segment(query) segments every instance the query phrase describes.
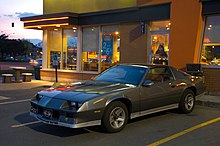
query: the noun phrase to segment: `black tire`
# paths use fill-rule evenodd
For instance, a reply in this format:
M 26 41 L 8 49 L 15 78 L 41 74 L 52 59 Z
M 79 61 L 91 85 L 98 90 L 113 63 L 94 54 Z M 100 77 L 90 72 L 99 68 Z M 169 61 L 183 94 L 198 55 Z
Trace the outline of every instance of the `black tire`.
M 192 112 L 194 108 L 195 104 L 195 95 L 193 91 L 189 89 L 186 89 L 182 95 L 179 103 L 179 111 L 180 113 L 184 113 L 186 114 Z
M 125 126 L 127 124 L 128 118 L 128 111 L 127 107 L 123 103 L 119 101 L 117 101 L 110 103 L 106 108 L 106 109 L 103 115 L 102 120 L 101 126 L 104 131 L 111 133 L 118 132 L 122 130 Z

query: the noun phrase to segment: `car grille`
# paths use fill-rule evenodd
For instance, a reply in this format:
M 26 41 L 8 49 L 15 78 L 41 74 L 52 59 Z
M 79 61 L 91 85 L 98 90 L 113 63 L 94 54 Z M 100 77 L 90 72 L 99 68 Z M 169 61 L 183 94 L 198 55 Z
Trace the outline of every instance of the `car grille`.
M 42 117 L 53 120 L 58 120 L 60 115 L 60 112 L 57 110 L 52 109 L 39 106 L 36 106 L 38 105 L 32 103 L 31 106 L 32 106 L 31 108 L 32 112 L 34 108 L 35 114 L 36 114 L 42 115 Z
M 60 115 L 58 111 L 53 109 L 45 108 L 38 106 L 38 114 L 43 115 L 45 119 L 46 118 L 51 118 L 55 120 L 58 120 Z M 46 111 L 51 111 L 52 114 L 51 117 L 49 117 L 45 116 L 44 112 Z
M 38 118 L 47 120 L 55 122 L 60 121 L 66 122 L 68 121 L 63 121 L 63 120 L 69 119 L 73 119 L 75 117 L 73 112 L 69 111 L 61 110 L 57 110 L 49 108 L 46 108 L 38 105 L 32 102 L 31 105 L 31 109 L 30 111 L 35 114 L 37 115 L 41 115 Z M 65 116 L 65 119 L 64 118 Z

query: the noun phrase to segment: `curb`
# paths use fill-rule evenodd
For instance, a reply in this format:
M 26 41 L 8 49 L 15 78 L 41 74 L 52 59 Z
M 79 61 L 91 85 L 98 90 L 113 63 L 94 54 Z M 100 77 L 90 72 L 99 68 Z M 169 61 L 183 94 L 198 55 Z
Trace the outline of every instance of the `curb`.
M 197 105 L 205 106 L 215 108 L 220 108 L 220 103 L 216 102 L 208 101 L 197 100 L 196 102 L 196 106 Z

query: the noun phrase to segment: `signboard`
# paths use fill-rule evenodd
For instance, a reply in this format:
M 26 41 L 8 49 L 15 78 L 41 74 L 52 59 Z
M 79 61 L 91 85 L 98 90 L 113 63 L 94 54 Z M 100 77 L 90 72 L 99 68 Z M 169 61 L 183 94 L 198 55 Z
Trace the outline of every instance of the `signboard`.
M 113 35 L 111 34 L 103 34 L 102 37 L 102 55 L 105 55 L 110 57 L 113 56 Z
M 146 33 L 146 22 L 145 21 L 141 21 L 140 24 L 141 29 L 141 33 L 144 34 Z

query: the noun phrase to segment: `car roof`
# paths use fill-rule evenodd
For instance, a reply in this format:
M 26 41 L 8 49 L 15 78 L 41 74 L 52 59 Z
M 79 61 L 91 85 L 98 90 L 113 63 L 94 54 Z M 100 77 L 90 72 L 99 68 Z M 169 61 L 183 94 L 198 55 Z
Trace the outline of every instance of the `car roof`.
M 137 63 L 139 64 L 133 63 L 127 63 L 123 64 L 119 64 L 117 65 L 128 66 L 134 66 L 148 68 L 161 67 L 171 67 L 171 66 L 159 64 L 141 64 Z

